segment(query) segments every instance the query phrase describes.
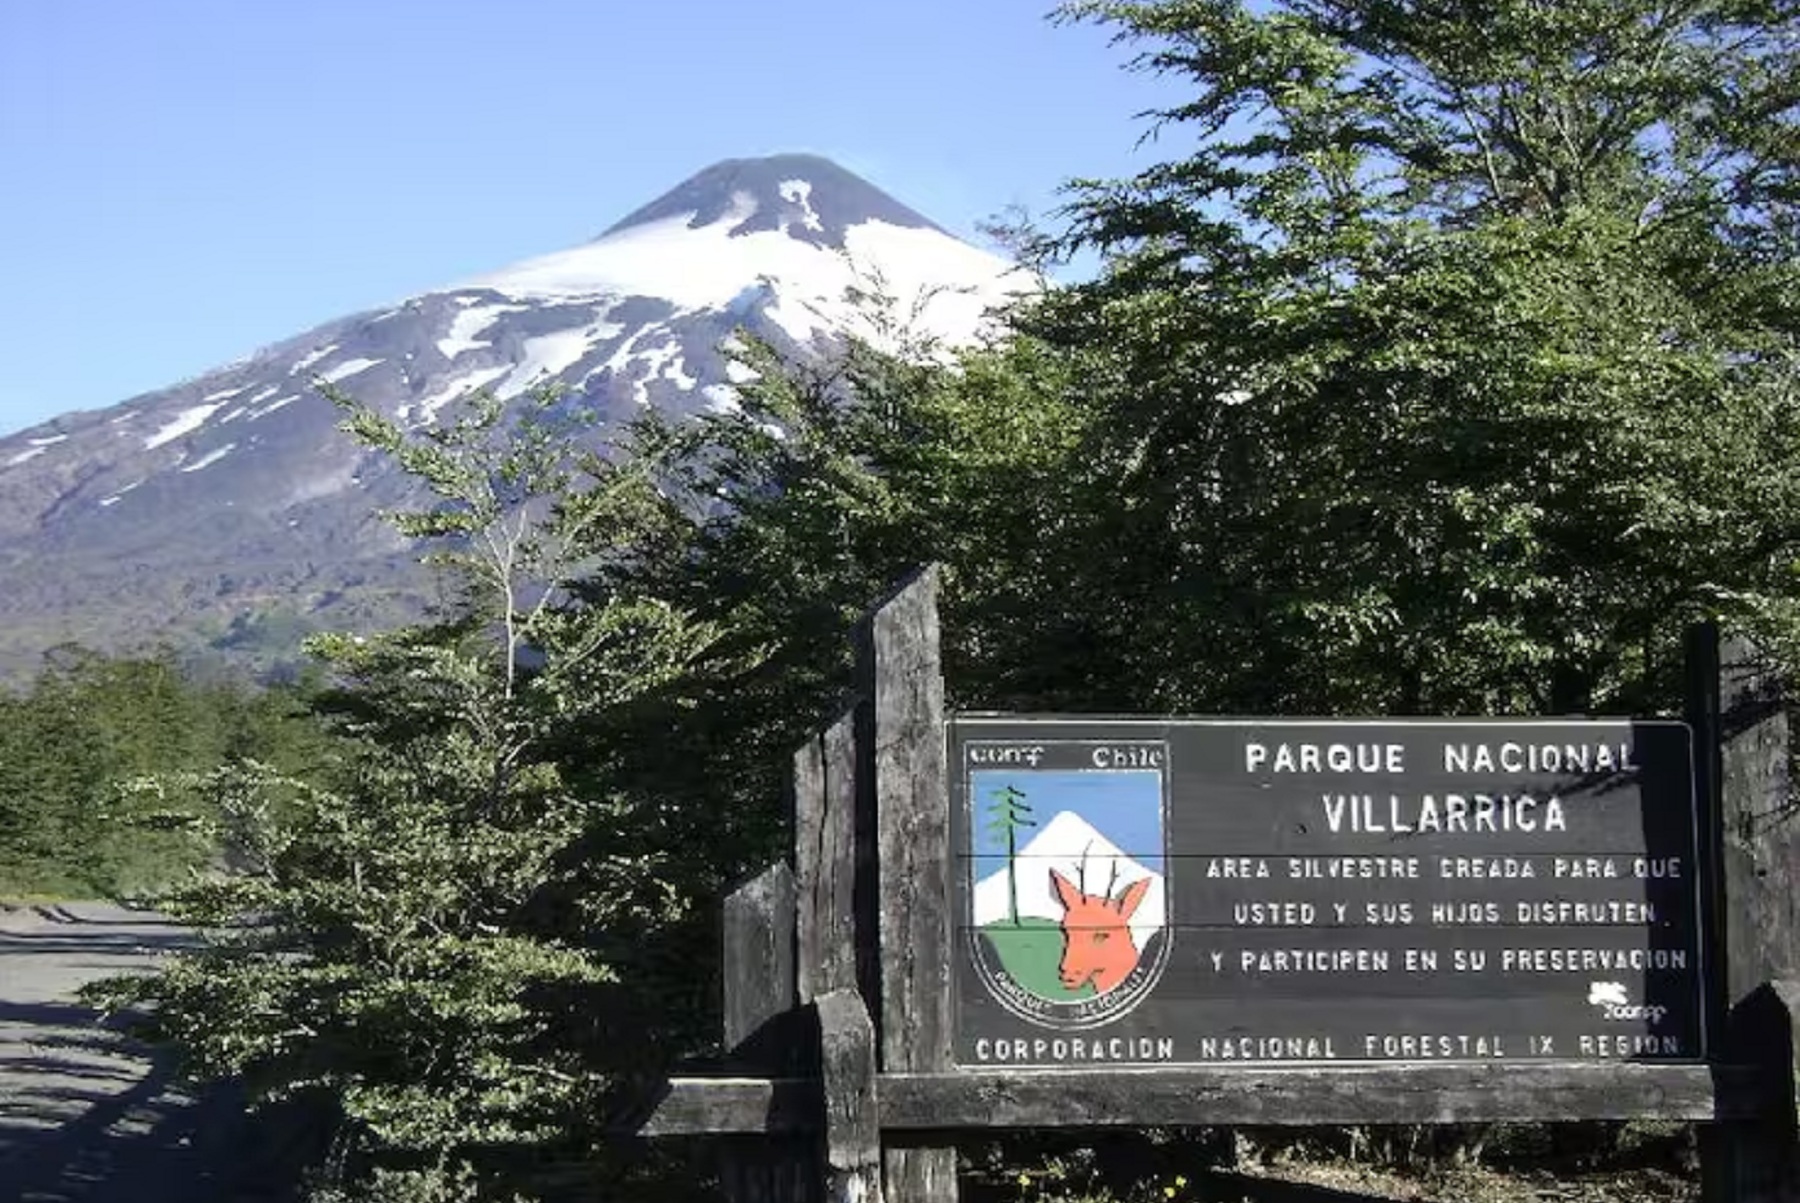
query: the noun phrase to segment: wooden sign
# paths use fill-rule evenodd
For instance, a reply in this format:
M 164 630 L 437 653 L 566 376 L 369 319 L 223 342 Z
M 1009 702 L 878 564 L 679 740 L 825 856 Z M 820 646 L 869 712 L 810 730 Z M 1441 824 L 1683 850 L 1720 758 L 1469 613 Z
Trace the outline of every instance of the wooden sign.
M 949 723 L 955 891 L 954 1059 L 965 1068 L 1259 1062 L 1701 1060 L 1705 1022 L 1692 738 L 1685 723 L 1625 720 L 1092 720 L 1070 717 L 958 716 Z

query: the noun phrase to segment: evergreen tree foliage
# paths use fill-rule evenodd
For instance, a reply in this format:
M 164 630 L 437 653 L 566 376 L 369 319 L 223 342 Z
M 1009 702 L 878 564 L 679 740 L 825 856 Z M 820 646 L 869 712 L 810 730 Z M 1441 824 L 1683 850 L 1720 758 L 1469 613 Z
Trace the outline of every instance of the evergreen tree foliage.
M 127 895 L 150 891 L 216 863 L 223 849 L 191 835 L 191 822 L 206 811 L 203 798 L 135 788 L 147 776 L 175 777 L 250 757 L 296 769 L 314 757 L 321 736 L 302 713 L 299 688 L 259 690 L 234 679 L 207 679 L 184 666 L 172 648 L 132 657 L 109 657 L 73 644 L 49 651 L 43 670 L 29 690 L 19 696 L 0 696 L 0 894 Z
M 1128 180 L 1078 185 L 1066 233 L 1038 245 L 1050 255 L 1092 245 L 1110 256 L 1099 280 L 1055 293 L 1027 326 L 1082 367 L 1077 387 L 1090 406 L 1084 469 L 1116 490 L 1091 511 L 1085 546 L 1121 549 L 1119 561 L 1074 556 L 1067 568 L 1084 593 L 1127 597 L 1103 636 L 1140 673 L 1123 688 L 1136 707 L 1304 712 L 1560 712 L 1667 705 L 1682 625 L 1715 614 L 1792 650 L 1800 552 L 1794 229 L 1796 16 L 1780 6 L 1620 2 L 1465 4 L 1176 1 L 1074 4 L 1063 15 L 1105 23 L 1143 50 L 1139 63 L 1188 85 L 1192 99 L 1159 115 L 1162 139 L 1195 138 L 1191 151 Z
M 460 603 L 428 624 L 375 636 L 330 636 L 315 641 L 333 682 L 318 708 L 347 746 L 340 764 L 305 780 L 254 764 L 226 767 L 205 781 L 221 813 L 244 818 L 245 871 L 179 891 L 167 905 L 210 933 L 206 946 L 151 976 L 106 982 L 96 997 L 156 1004 L 154 1035 L 177 1042 L 197 1076 L 238 1075 L 260 1099 L 322 1099 L 341 1120 L 336 1150 L 315 1186 L 318 1199 L 508 1198 L 541 1159 L 572 1155 L 609 1079 L 639 1063 L 643 1046 L 613 1024 L 659 990 L 617 933 L 630 929 L 652 939 L 685 897 L 664 866 L 684 849 L 640 854 L 630 807 L 609 791 L 604 771 L 576 774 L 558 754 L 569 728 L 667 684 L 710 651 L 712 631 L 651 598 L 570 604 L 570 574 L 622 544 L 641 510 L 655 511 L 651 452 L 614 464 L 573 437 L 546 404 L 516 419 L 485 397 L 455 422 L 410 432 L 336 393 L 352 435 L 389 455 L 428 490 L 428 504 L 391 516 L 400 530 L 440 547 L 433 555 L 462 589 Z M 583 838 L 588 856 L 566 855 Z

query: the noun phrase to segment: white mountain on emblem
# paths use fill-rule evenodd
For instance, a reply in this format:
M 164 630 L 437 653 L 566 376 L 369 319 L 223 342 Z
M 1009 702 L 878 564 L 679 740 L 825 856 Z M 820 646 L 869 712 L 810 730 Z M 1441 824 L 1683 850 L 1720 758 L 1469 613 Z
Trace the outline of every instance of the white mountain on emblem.
M 1054 890 L 1050 871 L 1055 870 L 1090 894 L 1118 898 L 1128 884 L 1144 878 L 1152 879 L 1147 893 L 1127 924 L 1134 944 L 1141 951 L 1151 936 L 1166 925 L 1165 887 L 1163 877 L 1125 854 L 1076 811 L 1065 810 L 1056 814 L 1042 830 L 1019 850 L 1015 865 L 1018 913 L 1021 918 L 1038 918 L 1060 923 L 1065 911 Z M 975 883 L 972 914 L 976 928 L 1009 920 L 1009 874 L 1004 866 Z

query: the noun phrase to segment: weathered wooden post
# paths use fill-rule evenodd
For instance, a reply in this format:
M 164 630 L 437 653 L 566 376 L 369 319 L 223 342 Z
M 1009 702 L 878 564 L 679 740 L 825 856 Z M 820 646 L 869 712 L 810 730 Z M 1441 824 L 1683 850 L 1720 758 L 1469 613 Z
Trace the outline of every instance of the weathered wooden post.
M 859 979 L 858 951 L 875 940 L 874 927 L 868 916 L 859 912 L 859 876 L 865 875 L 873 852 L 859 846 L 856 780 L 856 720 L 854 711 L 841 717 L 820 735 L 808 741 L 794 756 L 794 862 L 798 895 L 796 964 L 799 1002 L 804 1006 L 835 989 L 864 989 L 870 984 Z
M 952 1069 L 950 959 L 952 938 L 950 821 L 938 613 L 939 569 L 930 565 L 911 576 L 857 629 L 858 675 L 864 706 L 858 732 L 864 815 L 873 813 L 875 863 L 869 866 L 876 891 L 879 993 L 870 995 L 882 1073 L 946 1072 Z M 886 1198 L 892 1203 L 954 1203 L 958 1196 L 954 1145 L 890 1146 L 884 1150 Z
M 1721 641 L 1717 627 L 1709 624 L 1691 631 L 1689 643 L 1690 719 L 1695 732 L 1703 830 L 1713 883 L 1709 945 L 1714 953 L 1712 996 L 1720 1010 L 1713 1059 L 1764 1065 L 1787 1080 L 1778 1105 L 1763 1117 L 1710 1125 L 1702 1131 L 1703 1197 L 1710 1203 L 1789 1203 L 1800 1198 L 1800 1156 L 1795 1132 L 1796 1008 L 1800 1001 L 1800 821 L 1788 774 L 1790 737 L 1782 693 L 1775 674 L 1747 640 Z
M 820 1067 L 825 1106 L 824 1129 L 827 1203 L 882 1203 L 881 1144 L 876 1089 L 876 1054 L 873 1028 L 862 998 L 855 989 L 834 989 L 815 1001 L 820 1030 Z
M 764 1026 L 794 1007 L 795 954 L 793 936 L 796 901 L 794 876 L 786 864 L 778 862 L 728 896 L 725 903 L 722 930 L 723 1013 L 724 1043 L 729 1050 L 746 1049 Z
M 795 942 L 796 891 L 793 873 L 786 863 L 775 864 L 726 898 L 722 928 L 723 1036 L 725 1046 L 744 1067 L 775 1076 L 804 1071 L 805 1050 L 794 1025 L 796 1001 Z M 810 1141 L 801 1136 L 725 1136 L 720 1151 L 721 1186 L 732 1203 L 800 1203 L 816 1197 L 809 1185 L 816 1176 Z
M 823 1129 L 816 1144 L 812 1186 L 830 1203 L 880 1203 L 878 1122 L 875 1115 L 875 1041 L 858 980 L 859 951 L 875 940 L 873 923 L 858 909 L 859 879 L 867 874 L 872 852 L 860 844 L 856 776 L 856 719 L 854 709 L 807 743 L 794 755 L 794 862 L 797 880 L 796 948 L 797 1000 L 816 1014 L 819 1034 L 818 1067 L 824 1103 Z

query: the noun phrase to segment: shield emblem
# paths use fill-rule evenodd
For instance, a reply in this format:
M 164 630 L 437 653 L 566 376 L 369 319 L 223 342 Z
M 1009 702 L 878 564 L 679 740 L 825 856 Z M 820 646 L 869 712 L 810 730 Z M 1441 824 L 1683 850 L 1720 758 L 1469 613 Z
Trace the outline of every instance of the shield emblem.
M 1094 1028 L 1124 1015 L 1143 999 L 1163 971 L 1171 946 L 1166 835 L 1167 755 L 1096 757 L 1086 741 L 1054 741 L 1040 747 L 1036 762 L 984 763 L 981 748 L 971 742 L 965 762 L 966 831 L 970 872 L 968 930 L 981 981 L 1007 1010 L 1040 1026 L 1070 1029 Z M 1097 760 L 1154 767 L 1094 767 Z

